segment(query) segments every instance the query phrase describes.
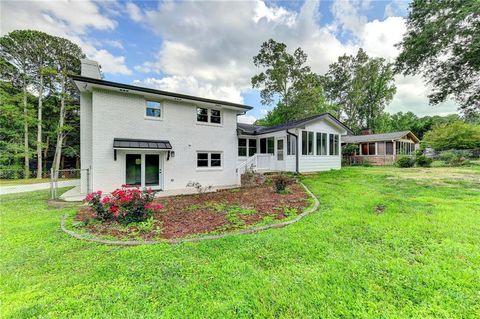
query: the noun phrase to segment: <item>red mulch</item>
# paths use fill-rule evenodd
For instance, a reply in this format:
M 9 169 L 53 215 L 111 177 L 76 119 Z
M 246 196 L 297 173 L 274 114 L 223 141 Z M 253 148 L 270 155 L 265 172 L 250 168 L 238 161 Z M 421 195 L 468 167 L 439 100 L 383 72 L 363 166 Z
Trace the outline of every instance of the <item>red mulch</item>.
M 135 226 L 128 227 L 122 226 L 115 222 L 109 222 L 87 225 L 88 230 L 94 234 L 107 235 L 122 238 L 140 237 L 146 240 L 158 238 L 170 239 L 217 231 L 227 231 L 257 223 L 269 216 L 276 220 L 287 218 L 283 213 L 284 207 L 295 208 L 299 214 L 308 206 L 308 195 L 300 184 L 295 183 L 288 186 L 289 194 L 277 194 L 270 185 L 263 185 L 254 187 L 224 190 L 210 193 L 156 198 L 154 202 L 161 204 L 165 207 L 154 214 L 154 228 L 158 226 L 158 231 L 153 231 L 141 234 Z M 237 218 L 244 222 L 244 226 L 232 223 L 227 218 L 228 209 L 236 206 L 246 209 L 252 209 L 256 211 L 251 214 L 236 214 Z M 84 221 L 91 217 L 92 213 L 90 207 L 80 207 L 75 220 Z

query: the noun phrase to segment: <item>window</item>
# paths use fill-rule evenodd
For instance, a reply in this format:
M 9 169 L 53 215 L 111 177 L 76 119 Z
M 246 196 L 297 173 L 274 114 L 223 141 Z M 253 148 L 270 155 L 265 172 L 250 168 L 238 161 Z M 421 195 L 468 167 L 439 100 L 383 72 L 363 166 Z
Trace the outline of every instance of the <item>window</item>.
M 393 142 L 386 142 L 386 155 L 393 155 Z
M 327 133 L 316 133 L 316 143 L 317 155 L 327 155 Z
M 238 141 L 238 156 L 247 156 L 247 139 L 243 138 L 239 138 Z
M 284 160 L 284 140 L 282 139 L 278 139 L 277 142 L 277 160 L 281 161 Z
M 238 156 L 244 156 L 242 157 L 249 156 L 253 156 L 257 151 L 257 143 L 256 139 L 252 139 L 240 138 L 238 140 Z M 247 145 L 248 142 L 248 147 Z
M 302 155 L 313 155 L 314 153 L 314 132 L 304 131 L 302 131 Z
M 200 122 L 208 122 L 208 109 L 204 108 L 197 108 L 197 121 Z
M 213 167 L 221 167 L 221 154 L 219 153 L 210 153 L 210 166 Z
M 221 124 L 221 118 L 222 118 L 220 110 L 197 107 L 197 122 L 208 123 L 217 124 Z
M 249 139 L 248 142 L 248 156 L 253 156 L 257 151 L 257 143 L 256 139 Z
M 209 162 L 208 158 L 209 154 L 207 153 L 197 153 L 197 167 L 207 167 L 209 166 Z
M 296 153 L 296 147 L 297 149 L 296 142 L 296 137 L 295 137 L 291 135 L 287 135 L 287 155 L 295 155 Z
M 146 101 L 146 115 L 147 117 L 160 118 L 162 117 L 162 113 L 161 104 L 160 102 L 152 101 Z
M 339 155 L 339 135 L 337 134 L 330 134 L 329 137 L 329 155 Z
M 222 160 L 221 157 L 221 153 L 219 152 L 198 152 L 197 155 L 197 167 L 200 168 L 205 168 L 212 167 L 214 168 L 221 167 Z
M 268 138 L 261 138 L 260 141 L 260 153 L 263 154 L 274 154 L 274 137 L 270 137 Z
M 375 147 L 375 143 L 362 143 L 361 146 L 361 155 L 374 155 L 376 154 Z
M 210 122 L 213 123 L 217 124 L 221 124 L 221 112 L 222 111 L 218 110 L 211 109 L 210 112 Z

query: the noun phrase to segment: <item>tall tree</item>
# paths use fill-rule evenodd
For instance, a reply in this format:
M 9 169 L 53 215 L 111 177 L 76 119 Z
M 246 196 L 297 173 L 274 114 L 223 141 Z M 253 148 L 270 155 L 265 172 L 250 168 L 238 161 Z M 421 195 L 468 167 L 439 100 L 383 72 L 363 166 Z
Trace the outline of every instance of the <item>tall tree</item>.
M 28 95 L 27 89 L 32 82 L 34 72 L 32 66 L 31 60 L 32 52 L 32 44 L 34 41 L 36 32 L 28 30 L 16 30 L 0 38 L 0 55 L 3 61 L 1 66 L 2 70 L 1 76 L 2 80 L 8 81 L 21 88 L 23 96 L 23 135 L 24 177 L 28 178 L 30 173 L 29 164 L 30 157 L 29 138 L 29 116 L 27 99 Z
M 262 88 L 260 93 L 263 104 L 270 105 L 276 102 L 276 106 L 267 115 L 265 119 L 258 122 L 263 125 L 273 125 L 292 120 L 319 113 L 328 109 L 328 105 L 326 105 L 323 88 L 319 76 L 311 72 L 310 67 L 306 65 L 307 55 L 301 48 L 297 48 L 292 55 L 287 50 L 287 46 L 283 43 L 270 39 L 262 44 L 260 51 L 253 59 L 254 65 L 259 68 L 263 68 L 265 70 L 252 77 L 251 81 L 253 88 Z
M 35 81 L 36 91 L 38 92 L 37 119 L 37 170 L 36 179 L 42 179 L 43 163 L 43 139 L 42 130 L 43 106 L 44 96 L 46 93 L 46 88 L 51 86 L 50 80 L 51 81 L 56 71 L 53 67 L 53 47 L 54 37 L 42 32 L 34 31 L 35 33 L 31 55 L 32 61 L 31 61 L 35 71 Z
M 343 119 L 347 125 L 357 132 L 362 128 L 367 127 L 373 129 L 377 126 L 382 115 L 385 107 L 392 99 L 396 92 L 396 88 L 394 83 L 393 66 L 382 58 L 371 58 L 360 48 L 355 56 L 350 56 L 344 55 L 339 57 L 337 62 L 330 65 L 328 71 L 323 78 L 326 95 L 329 103 L 337 105 L 337 116 Z
M 56 82 L 58 83 L 60 100 L 59 117 L 56 135 L 56 145 L 53 165 L 53 169 L 56 175 L 60 167 L 60 162 L 62 154 L 62 148 L 67 131 L 72 128 L 66 125 L 65 120 L 68 106 L 65 104 L 67 103 L 71 104 L 76 94 L 75 90 L 67 77 L 71 74 L 80 74 L 80 59 L 85 56 L 79 46 L 66 39 L 58 37 L 54 39 L 53 44 L 54 62 L 56 70 Z
M 421 74 L 434 89 L 429 96 L 430 104 L 434 105 L 444 101 L 451 96 L 460 105 L 460 109 L 464 111 L 475 110 L 480 110 L 480 0 L 414 0 L 410 5 L 407 20 L 407 30 L 402 42 L 398 45 L 401 51 L 396 61 L 397 71 L 407 75 L 414 75 Z

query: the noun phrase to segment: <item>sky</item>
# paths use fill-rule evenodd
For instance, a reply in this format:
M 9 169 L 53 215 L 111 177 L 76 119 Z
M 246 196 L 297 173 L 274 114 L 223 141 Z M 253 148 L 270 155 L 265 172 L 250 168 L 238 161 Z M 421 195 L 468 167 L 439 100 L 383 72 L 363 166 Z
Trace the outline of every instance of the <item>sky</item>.
M 395 44 L 400 42 L 406 29 L 404 18 L 407 14 L 408 2 L 402 0 L 380 1 L 363 0 L 357 1 L 334 0 L 328 1 L 154 1 L 18 1 L 3 0 L 0 4 L 0 35 L 19 29 L 33 29 L 64 37 L 78 44 L 89 58 L 100 62 L 106 80 L 155 88 L 163 90 L 246 104 L 255 107 L 239 120 L 250 123 L 263 116 L 274 106 L 261 104 L 259 91 L 251 88 L 250 78 L 261 70 L 254 68 L 252 60 L 263 42 L 271 38 L 277 41 L 286 43 L 290 52 L 300 46 L 308 55 L 307 63 L 315 73 L 323 74 L 341 54 L 354 54 L 361 46 L 371 57 L 382 57 L 392 62 L 399 52 Z M 390 113 L 411 111 L 419 116 L 455 114 L 457 107 L 451 100 L 436 106 L 429 106 L 427 96 L 429 90 L 420 76 L 406 77 L 398 75 L 396 79 L 397 92 L 393 100 L 385 109 Z

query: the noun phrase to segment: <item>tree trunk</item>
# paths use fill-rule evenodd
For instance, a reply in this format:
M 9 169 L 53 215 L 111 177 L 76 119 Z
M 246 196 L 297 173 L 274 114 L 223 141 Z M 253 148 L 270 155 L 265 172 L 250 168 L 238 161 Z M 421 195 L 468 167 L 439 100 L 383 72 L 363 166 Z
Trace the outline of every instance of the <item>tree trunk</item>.
M 36 178 L 41 180 L 42 176 L 42 110 L 43 104 L 42 106 L 43 100 L 43 76 L 40 70 L 39 96 L 38 104 L 37 131 L 37 173 Z
M 57 130 L 57 140 L 55 153 L 53 166 L 55 175 L 55 180 L 58 176 L 58 171 L 60 168 L 60 162 L 62 155 L 62 149 L 64 136 L 63 127 L 64 129 L 65 111 L 65 79 L 66 78 L 62 77 L 62 90 L 60 104 L 59 122 Z
M 48 135 L 47 134 L 45 146 L 43 149 L 43 166 L 43 171 L 47 171 L 48 152 L 50 145 L 50 140 Z
M 29 178 L 30 173 L 29 164 L 29 145 L 28 138 L 29 140 L 28 133 L 29 129 L 28 120 L 27 96 L 27 88 L 26 81 L 24 78 L 23 85 L 23 99 L 24 131 L 24 177 L 25 179 Z

